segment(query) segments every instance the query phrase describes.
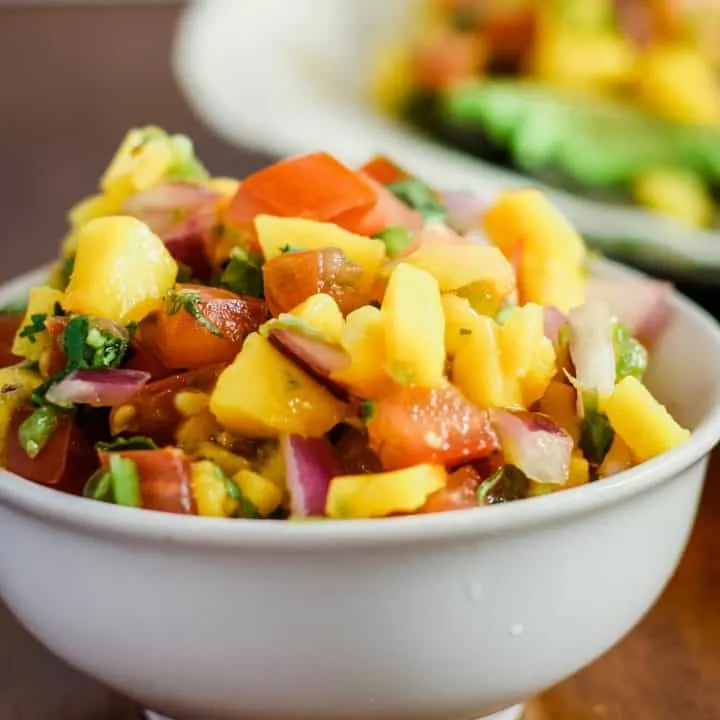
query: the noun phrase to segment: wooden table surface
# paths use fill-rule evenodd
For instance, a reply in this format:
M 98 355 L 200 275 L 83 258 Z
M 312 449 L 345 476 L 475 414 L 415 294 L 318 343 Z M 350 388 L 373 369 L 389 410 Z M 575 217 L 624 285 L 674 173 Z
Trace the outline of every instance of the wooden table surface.
M 218 174 L 243 175 L 268 161 L 262 155 L 233 148 L 209 134 L 193 117 L 176 88 L 169 67 L 169 50 L 179 6 L 0 8 L 0 208 L 3 225 L 0 282 L 52 258 L 64 229 L 64 214 L 69 205 L 91 190 L 113 150 L 129 125 L 153 122 L 194 137 L 200 157 Z M 661 600 L 637 629 L 599 661 L 533 702 L 527 720 L 720 720 L 720 453 L 714 455 L 698 520 L 684 559 Z M 134 705 L 80 675 L 46 652 L 0 607 L 0 720 L 118 720 L 138 717 Z M 712 293 L 705 291 L 701 298 L 712 302 Z

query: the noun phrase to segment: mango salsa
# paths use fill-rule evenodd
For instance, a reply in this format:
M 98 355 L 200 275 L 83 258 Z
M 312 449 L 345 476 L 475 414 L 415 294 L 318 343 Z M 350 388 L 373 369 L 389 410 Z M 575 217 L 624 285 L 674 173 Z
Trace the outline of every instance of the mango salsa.
M 219 519 L 344 520 L 477 509 L 563 490 L 624 471 L 683 442 L 689 435 L 652 395 L 641 379 L 653 354 L 631 335 L 658 315 L 659 292 L 639 293 L 632 318 L 613 318 L 602 304 L 586 300 L 585 246 L 576 231 L 540 193 L 531 189 L 503 194 L 483 213 L 490 244 L 477 236 L 479 212 L 472 223 L 458 215 L 448 196 L 382 155 L 354 170 L 323 152 L 282 161 L 244 180 L 208 177 L 187 139 L 148 127 L 130 132 L 100 183 L 100 192 L 78 203 L 69 214 L 69 233 L 49 284 L 32 288 L 25 308 L 7 310 L 0 323 L 0 464 L 28 480 L 107 503 Z

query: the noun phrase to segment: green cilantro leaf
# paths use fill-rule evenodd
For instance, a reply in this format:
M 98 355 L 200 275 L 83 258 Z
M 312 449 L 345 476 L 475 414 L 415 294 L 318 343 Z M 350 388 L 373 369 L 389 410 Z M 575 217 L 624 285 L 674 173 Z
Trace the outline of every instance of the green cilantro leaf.
M 261 266 L 261 258 L 255 254 L 246 251 L 240 247 L 235 247 L 232 251 L 220 279 L 221 286 L 239 295 L 256 297 L 260 298 L 264 297 L 263 277 Z
M 37 340 L 35 336 L 40 333 L 46 331 L 45 322 L 47 318 L 47 313 L 39 313 L 31 315 L 31 322 L 27 325 L 23 327 L 19 334 L 19 337 L 28 339 L 31 343 L 35 343 Z
M 423 180 L 416 178 L 408 178 L 389 184 L 386 188 L 406 205 L 420 213 L 426 222 L 447 222 L 449 217 L 447 209 L 436 192 Z
M 222 331 L 202 314 L 201 307 L 202 301 L 199 292 L 194 290 L 185 289 L 171 291 L 166 298 L 166 304 L 167 310 L 170 315 L 174 315 L 183 310 L 192 316 L 197 322 L 214 335 L 219 337 L 223 337 Z
M 100 451 L 109 452 L 144 450 L 159 450 L 158 446 L 151 438 L 144 436 L 135 436 L 127 438 L 123 437 L 118 437 L 106 442 L 102 441 L 95 444 L 95 448 Z
M 531 488 L 531 481 L 521 469 L 513 465 L 509 464 L 503 466 L 492 475 L 481 483 L 477 491 L 478 505 L 490 505 L 528 498 Z
M 580 437 L 579 446 L 588 461 L 596 465 L 601 465 L 611 446 L 614 438 L 614 432 L 606 415 L 594 410 L 589 411 L 586 405 L 586 413 L 580 425 Z

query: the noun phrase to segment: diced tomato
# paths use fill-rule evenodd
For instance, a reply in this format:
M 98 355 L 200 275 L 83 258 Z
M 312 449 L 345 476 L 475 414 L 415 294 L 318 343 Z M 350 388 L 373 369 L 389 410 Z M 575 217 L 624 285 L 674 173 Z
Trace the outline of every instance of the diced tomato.
M 328 222 L 349 211 L 373 206 L 376 201 L 375 191 L 360 174 L 350 169 L 326 153 L 318 152 L 281 161 L 245 179 L 240 185 L 225 214 L 225 219 L 232 227 L 247 228 L 258 214 L 267 214 L 282 217 L 296 217 Z
M 416 83 L 421 87 L 434 90 L 442 90 L 454 82 L 472 78 L 481 70 L 484 60 L 482 46 L 473 34 L 447 31 L 428 37 L 416 52 L 413 63 L 413 72 Z
M 205 367 L 185 373 L 173 375 L 167 378 L 147 384 L 134 396 L 131 402 L 112 411 L 110 424 L 113 434 L 123 433 L 136 434 L 148 436 L 160 445 L 173 444 L 175 431 L 182 418 L 174 404 L 175 396 L 182 390 L 193 389 L 209 393 L 213 388 L 221 371 L 226 367 L 223 363 Z
M 58 316 L 45 319 L 45 326 L 51 339 L 50 349 L 46 359 L 41 359 L 40 366 L 40 370 L 47 378 L 60 372 L 66 367 L 67 361 L 66 355 L 62 344 L 61 337 L 65 330 L 68 320 L 67 316 Z
M 386 157 L 378 155 L 374 157 L 362 166 L 359 171 L 382 185 L 387 185 L 391 183 L 410 178 L 408 173 Z
M 142 339 L 142 333 L 139 328 L 130 344 L 128 352 L 128 359 L 124 361 L 122 367 L 125 369 L 137 370 L 149 373 L 151 380 L 160 380 L 171 375 L 175 372 L 166 366 L 154 353 L 147 342 Z
M 533 45 L 537 31 L 538 11 L 531 7 L 525 7 L 506 9 L 501 7 L 496 9 L 490 9 L 487 13 L 484 24 L 484 32 L 490 51 L 493 66 L 502 71 L 513 72 L 520 70 L 523 58 L 526 54 L 527 49 Z
M 14 314 L 12 315 L 0 315 L 0 367 L 6 367 L 16 364 L 23 359 L 12 354 L 12 346 L 17 332 L 23 319 L 23 314 Z
M 216 332 L 191 314 L 186 305 L 171 314 L 166 307 L 154 312 L 142 322 L 140 328 L 142 341 L 151 352 L 168 368 L 176 370 L 197 368 L 205 365 L 231 361 L 238 353 L 246 336 L 257 329 L 266 320 L 267 314 L 264 302 L 258 298 L 242 297 L 227 290 L 199 285 L 181 285 L 176 286 L 176 293 L 197 298 L 197 302 L 192 301 L 191 306 L 195 308 Z
M 133 461 L 137 468 L 140 481 L 140 488 L 142 507 L 146 509 L 178 514 L 197 514 L 195 502 L 192 490 L 190 459 L 178 448 L 165 448 L 160 450 L 122 451 L 115 453 L 99 452 L 100 461 L 103 468 L 108 468 L 111 454 L 116 454 Z
M 340 250 L 333 248 L 327 248 L 322 250 L 285 253 L 266 263 L 263 268 L 265 294 L 268 308 L 274 316 L 291 310 L 311 296 L 318 293 L 325 293 L 334 298 L 343 313 L 346 314 L 370 301 L 372 293 L 372 281 L 362 268 L 348 260 Z
M 353 233 L 370 237 L 390 226 L 401 226 L 414 231 L 420 231 L 423 226 L 423 218 L 417 211 L 413 210 L 406 205 L 382 185 L 368 176 L 368 182 L 376 189 L 377 201 L 372 207 L 353 210 L 333 219 L 334 223 Z
M 39 454 L 34 458 L 30 457 L 20 445 L 18 434 L 20 426 L 33 413 L 36 408 L 28 404 L 20 407 L 12 415 L 7 432 L 5 465 L 8 470 L 22 477 L 40 484 L 51 486 L 59 490 L 74 494 L 80 494 L 86 482 L 98 466 L 96 454 L 92 446 L 77 427 L 69 414 L 61 414 L 58 418 L 58 425 Z
M 449 476 L 446 486 L 430 495 L 424 505 L 420 508 L 419 513 L 433 513 L 472 508 L 477 506 L 477 489 L 483 478 L 471 464 L 460 468 Z
M 484 457 L 498 448 L 498 440 L 492 429 L 487 412 L 472 404 L 452 384 L 446 383 L 439 388 L 398 387 L 389 395 L 378 401 L 368 427 L 371 446 L 379 455 L 385 468 L 389 470 L 402 468 L 425 463 L 441 464 L 453 467 Z

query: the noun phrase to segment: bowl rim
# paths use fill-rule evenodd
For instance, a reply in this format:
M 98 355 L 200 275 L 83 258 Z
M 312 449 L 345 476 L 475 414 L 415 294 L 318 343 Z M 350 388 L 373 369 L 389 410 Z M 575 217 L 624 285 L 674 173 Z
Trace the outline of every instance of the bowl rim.
M 254 550 L 265 549 L 302 550 L 329 546 L 351 548 L 479 537 L 525 530 L 549 523 L 575 518 L 644 493 L 678 475 L 707 456 L 720 439 L 720 400 L 719 396 L 716 403 L 697 426 L 685 443 L 651 460 L 599 482 L 519 502 L 453 512 L 388 518 L 298 523 L 284 521 L 214 518 L 177 515 L 105 504 L 66 494 L 26 480 L 0 468 L 0 505 L 36 519 L 95 536 L 139 542 L 157 542 L 183 546 L 250 547 Z M 691 318 L 702 328 L 702 336 L 720 350 L 720 324 L 706 311 L 675 290 L 671 298 L 672 306 L 684 316 Z M 0 288 L 0 303 L 12 299 L 46 278 L 47 268 L 41 268 L 17 278 Z M 646 276 L 642 273 L 615 262 L 602 259 L 592 265 L 601 273 L 628 279 Z

